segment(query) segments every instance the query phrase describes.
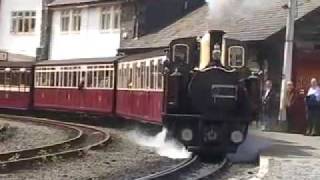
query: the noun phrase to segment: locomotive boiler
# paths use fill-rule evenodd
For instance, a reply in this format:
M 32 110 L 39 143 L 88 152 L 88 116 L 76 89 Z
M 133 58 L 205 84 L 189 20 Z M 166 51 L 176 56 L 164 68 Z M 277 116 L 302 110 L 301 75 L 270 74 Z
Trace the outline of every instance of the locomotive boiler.
M 249 71 L 238 68 L 232 68 L 223 64 L 221 57 L 225 53 L 221 50 L 224 32 L 215 30 L 209 32 L 200 38 L 194 37 L 173 40 L 170 45 L 167 62 L 165 64 L 165 71 L 164 106 L 163 121 L 164 125 L 168 130 L 169 136 L 178 139 L 188 150 L 199 154 L 219 156 L 228 153 L 236 152 L 239 145 L 244 142 L 247 134 L 249 124 L 253 117 L 259 97 L 257 93 L 259 88 L 258 78 Z M 244 53 L 244 48 L 237 46 L 242 53 Z M 245 58 L 241 54 L 238 58 Z

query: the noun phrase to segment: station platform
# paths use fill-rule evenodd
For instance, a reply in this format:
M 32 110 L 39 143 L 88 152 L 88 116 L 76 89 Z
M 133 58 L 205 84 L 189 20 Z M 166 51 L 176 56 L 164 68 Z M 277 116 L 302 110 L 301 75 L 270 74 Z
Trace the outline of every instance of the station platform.
M 320 180 L 320 136 L 305 136 L 301 134 L 294 134 L 274 132 L 264 132 L 260 130 L 251 128 L 246 143 L 240 148 L 238 153 L 251 154 L 257 153 L 259 162 L 259 171 L 255 177 L 250 180 L 253 180 L 316 180 Z

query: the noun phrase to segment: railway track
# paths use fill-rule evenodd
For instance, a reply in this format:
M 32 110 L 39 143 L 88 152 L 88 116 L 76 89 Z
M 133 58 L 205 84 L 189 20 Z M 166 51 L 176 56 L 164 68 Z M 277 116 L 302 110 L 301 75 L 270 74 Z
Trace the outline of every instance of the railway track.
M 53 128 L 63 129 L 70 134 L 69 138 L 66 140 L 52 144 L 34 148 L 30 149 L 26 149 L 15 151 L 0 153 L 0 173 L 2 173 L 27 167 L 35 163 L 39 163 L 43 162 L 54 161 L 60 158 L 79 157 L 84 155 L 91 149 L 95 149 L 107 144 L 111 140 L 109 133 L 108 133 L 97 128 L 85 125 L 49 120 L 35 118 L 23 117 L 4 115 L 0 115 L 1 118 L 5 118 L 14 121 L 19 122 L 37 124 L 35 125 L 49 126 Z
M 198 156 L 193 156 L 192 158 L 188 159 L 169 169 L 159 172 L 143 177 L 134 180 L 199 180 L 204 179 L 210 177 L 212 177 L 229 164 L 227 158 L 225 158 L 220 162 L 218 164 L 206 163 L 202 162 Z

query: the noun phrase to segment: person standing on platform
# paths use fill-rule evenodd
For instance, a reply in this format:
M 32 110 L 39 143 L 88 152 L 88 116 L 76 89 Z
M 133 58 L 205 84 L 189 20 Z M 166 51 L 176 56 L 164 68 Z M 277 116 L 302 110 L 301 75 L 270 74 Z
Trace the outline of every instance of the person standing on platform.
M 311 81 L 311 85 L 309 89 L 306 97 L 307 113 L 308 125 L 306 133 L 306 135 L 317 136 L 315 135 L 320 135 L 320 126 L 319 128 L 320 120 L 320 88 L 319 86 L 316 78 L 312 78 Z
M 262 107 L 263 111 L 262 118 L 262 130 L 266 130 L 268 131 L 272 129 L 273 122 L 273 118 L 275 105 L 275 94 L 272 88 L 272 82 L 271 80 L 267 80 L 265 83 L 265 90 L 263 94 L 262 101 Z
M 296 92 L 292 81 L 288 81 L 287 84 L 287 88 L 285 99 L 285 103 L 287 119 L 287 131 L 289 132 L 293 132 L 293 108 L 292 108 L 295 102 L 296 98 Z

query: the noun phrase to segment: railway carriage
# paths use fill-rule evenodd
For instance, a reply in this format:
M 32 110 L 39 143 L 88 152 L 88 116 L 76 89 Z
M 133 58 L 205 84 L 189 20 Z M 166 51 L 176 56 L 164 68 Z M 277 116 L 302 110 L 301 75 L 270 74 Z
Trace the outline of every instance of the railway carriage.
M 162 124 L 162 117 L 161 117 L 163 101 L 163 77 L 162 73 L 163 69 L 163 63 L 166 59 L 166 56 L 164 55 L 164 51 L 156 51 L 148 53 L 142 55 L 140 54 L 124 57 L 118 64 L 117 82 L 116 105 L 116 111 L 117 115 L 123 117 L 131 119 L 135 119 L 152 123 Z
M 91 59 L 51 61 L 45 61 L 37 64 L 35 68 L 34 109 L 50 109 L 77 112 L 89 112 L 103 114 L 112 114 L 114 111 L 114 95 L 115 93 L 114 88 L 115 66 L 114 61 L 118 58 L 114 57 L 115 58 Z
M 33 62 L 1 62 L 0 67 L 0 108 L 11 109 L 28 109 L 32 108 L 32 96 L 33 84 L 32 80 L 33 74 Z

